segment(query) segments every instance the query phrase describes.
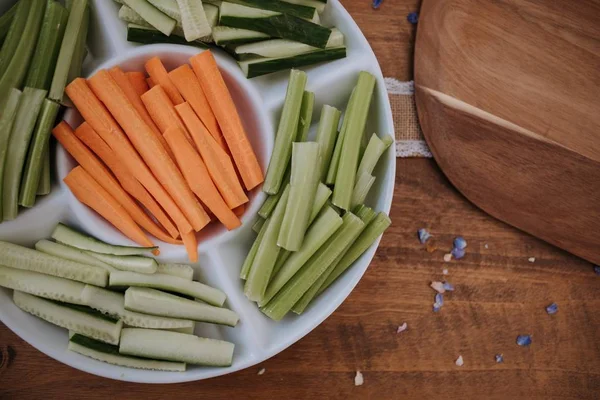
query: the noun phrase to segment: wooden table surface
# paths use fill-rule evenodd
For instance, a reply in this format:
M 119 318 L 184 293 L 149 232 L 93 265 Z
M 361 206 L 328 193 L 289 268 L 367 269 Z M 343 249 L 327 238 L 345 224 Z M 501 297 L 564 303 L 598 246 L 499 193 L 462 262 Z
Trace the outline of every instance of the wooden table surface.
M 398 159 L 396 193 L 391 214 L 393 225 L 385 235 L 372 265 L 353 293 L 335 313 L 309 335 L 282 353 L 258 366 L 227 376 L 200 382 L 163 386 L 142 385 L 113 381 L 80 372 L 53 360 L 29 346 L 5 327 L 0 325 L 0 399 L 77 399 L 136 398 L 150 399 L 183 398 L 218 399 L 222 398 L 263 399 L 268 398 L 357 399 L 600 399 L 600 276 L 595 275 L 591 265 L 493 219 L 475 208 L 450 186 L 433 161 L 424 159 Z M 370 0 L 344 0 L 344 4 L 360 25 L 378 56 L 385 75 L 404 80 L 411 78 L 413 27 L 406 20 L 407 13 L 418 9 L 418 0 L 385 0 L 380 10 L 371 10 Z M 445 296 L 445 304 L 440 313 L 432 313 L 434 291 L 428 286 L 431 281 L 444 279 L 454 284 L 457 290 Z M 446 263 L 442 260 L 456 235 L 463 235 L 468 241 L 467 255 L 463 260 Z M 416 231 L 423 226 L 429 229 L 439 250 L 427 252 L 416 238 Z M 532 334 L 533 342 L 530 347 L 518 347 L 515 342 L 518 334 Z M 548 316 L 544 307 L 553 302 L 560 306 L 557 314 Z M 356 388 L 354 379 L 357 369 L 363 372 L 364 384 Z M 409 329 L 397 335 L 396 328 L 406 321 Z M 498 353 L 504 354 L 504 363 L 498 365 L 493 358 Z M 461 368 L 454 364 L 460 354 L 465 364 Z M 444 268 L 449 270 L 448 276 L 441 275 Z

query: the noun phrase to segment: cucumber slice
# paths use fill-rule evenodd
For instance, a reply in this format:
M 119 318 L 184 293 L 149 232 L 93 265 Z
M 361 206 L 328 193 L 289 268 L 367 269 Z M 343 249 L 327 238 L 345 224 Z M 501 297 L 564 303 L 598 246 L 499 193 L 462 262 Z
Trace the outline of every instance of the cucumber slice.
M 72 261 L 97 267 L 102 268 L 109 272 L 113 272 L 118 270 L 111 266 L 97 259 L 74 247 L 53 242 L 46 240 L 40 240 L 35 245 L 35 249 L 44 253 Z
M 170 275 L 182 278 L 191 281 L 193 280 L 194 270 L 191 266 L 183 264 L 173 264 L 171 263 L 167 264 L 163 264 L 159 263 L 156 273 Z
M 327 61 L 332 61 L 346 57 L 346 47 L 339 47 L 315 51 L 309 53 L 283 58 L 261 58 L 253 60 L 237 62 L 247 78 L 251 78 L 293 68 L 298 68 L 315 64 Z
M 292 15 L 301 18 L 313 21 L 313 23 L 318 16 L 318 12 L 314 7 L 303 5 L 289 3 L 278 0 L 228 0 L 229 3 L 240 4 L 249 7 L 272 11 Z
M 316 0 L 282 0 L 282 1 L 293 4 L 306 6 L 310 7 L 314 7 L 317 11 L 319 13 L 323 13 L 325 9 L 327 2 L 328 1 Z
M 109 286 L 126 286 L 145 287 L 168 291 L 194 297 L 216 306 L 222 306 L 226 299 L 226 294 L 219 290 L 203 284 L 199 282 L 191 281 L 178 277 L 164 274 L 156 274 L 150 275 L 123 271 L 111 273 Z
M 125 308 L 131 311 L 167 317 L 188 319 L 201 322 L 207 322 L 211 323 L 231 326 L 235 326 L 239 320 L 239 316 L 234 312 L 228 309 L 216 307 L 183 298 L 153 289 L 131 287 L 125 293 Z
M 107 244 L 95 238 L 79 232 L 63 224 L 59 223 L 52 234 L 52 238 L 59 242 L 84 250 L 88 250 L 97 253 L 117 255 L 123 256 L 126 255 L 143 255 L 158 249 L 158 247 L 146 247 L 124 246 Z
M 287 14 L 253 8 L 227 2 L 223 2 L 220 9 L 220 15 L 219 24 L 225 26 L 236 28 L 249 29 L 265 33 L 272 36 L 304 43 L 319 48 L 325 48 L 331 34 L 330 29 L 303 19 Z
M 122 330 L 119 353 L 141 357 L 212 366 L 230 366 L 233 358 L 234 344 L 229 342 L 212 339 L 202 338 L 192 335 L 166 331 L 127 328 Z
M 181 13 L 181 19 L 185 37 L 188 42 L 196 40 L 203 37 L 209 36 L 211 33 L 211 27 L 208 22 L 201 0 L 176 0 Z
M 24 311 L 36 316 L 58 326 L 68 329 L 80 334 L 105 342 L 112 344 L 118 344 L 122 326 L 122 321 L 116 321 L 105 318 L 101 314 L 95 315 L 85 311 L 80 306 L 70 305 L 55 302 L 36 297 L 16 290 L 13 295 L 13 300 L 16 305 Z
M 187 369 L 185 363 L 171 362 L 167 361 L 151 360 L 138 357 L 126 356 L 119 354 L 119 347 L 105 343 L 77 334 L 73 334 L 70 338 L 68 346 L 68 350 L 78 353 L 96 360 L 119 366 L 142 369 L 167 371 L 176 372 L 183 372 Z
M 202 3 L 206 17 L 207 20 L 211 29 L 217 26 L 218 22 L 219 14 L 219 9 L 217 6 L 210 4 Z
M 100 288 L 90 285 L 86 285 L 81 294 L 82 301 L 86 305 L 105 314 L 121 319 L 128 326 L 133 327 L 159 329 L 184 329 L 193 331 L 195 322 L 188 320 L 171 318 L 167 318 L 159 316 L 147 315 L 131 311 L 125 309 L 125 299 L 123 294 Z
M 271 37 L 264 33 L 245 29 L 233 28 L 221 26 L 217 26 L 213 28 L 212 34 L 216 44 L 220 46 L 248 43 L 269 39 Z
M 87 251 L 86 254 L 110 265 L 119 270 L 135 272 L 146 274 L 153 274 L 157 271 L 158 265 L 156 261 L 152 258 L 139 256 L 118 256 Z
M 61 278 L 29 271 L 21 270 L 0 266 L 0 286 L 27 293 L 33 295 L 63 302 L 84 305 L 82 294 L 85 284 Z
M 145 21 L 167 36 L 171 35 L 176 25 L 176 21 L 160 11 L 145 0 L 122 0 L 123 4 L 129 7 L 142 17 Z
M 199 40 L 188 42 L 182 35 L 180 36 L 176 31 L 170 36 L 166 36 L 157 30 L 150 26 L 137 25 L 129 22 L 127 30 L 127 41 L 144 44 L 165 43 L 184 45 L 188 45 L 203 48 L 208 48 L 205 42 Z
M 181 13 L 178 5 L 176 0 L 148 0 L 150 4 L 157 8 L 157 9 L 171 18 L 175 20 L 179 23 L 181 23 Z
M 31 271 L 87 283 L 98 286 L 107 286 L 108 274 L 104 269 L 67 260 L 24 247 L 5 242 L 0 242 L 0 257 L 1 263 L 7 267 Z

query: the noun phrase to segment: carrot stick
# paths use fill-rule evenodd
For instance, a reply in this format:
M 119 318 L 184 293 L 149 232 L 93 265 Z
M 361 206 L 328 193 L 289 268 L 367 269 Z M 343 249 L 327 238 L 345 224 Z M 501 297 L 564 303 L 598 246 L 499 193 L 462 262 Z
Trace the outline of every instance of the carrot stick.
M 220 192 L 228 206 L 232 209 L 248 201 L 248 199 L 236 175 L 231 159 L 208 132 L 202 123 L 198 118 L 188 103 L 184 103 L 175 107 L 189 131 L 206 165 L 210 175 Z
M 127 171 L 126 167 L 120 163 L 117 156 L 97 133 L 93 129 L 87 122 L 83 122 L 75 131 L 75 136 L 80 139 L 83 143 L 103 161 L 113 173 L 126 191 L 148 209 L 156 218 L 174 239 L 166 238 L 159 238 L 159 239 L 172 244 L 182 244 L 182 242 L 175 240 L 178 236 L 178 230 L 154 199 L 140 183 Z
M 189 65 L 185 64 L 168 73 L 171 80 L 183 97 L 190 105 L 205 126 L 221 147 L 227 151 L 227 145 L 206 97 L 198 80 Z
M 190 59 L 193 69 L 210 104 L 212 110 L 215 115 L 237 167 L 242 177 L 246 189 L 250 190 L 264 181 L 264 176 L 255 154 L 247 137 L 233 101 L 212 53 L 207 50 Z
M 147 84 L 150 89 L 155 86 L 155 84 L 154 80 L 150 77 L 146 78 L 146 80 Z
M 64 179 L 64 181 L 78 200 L 94 210 L 130 239 L 142 246 L 150 247 L 155 246 L 123 207 L 97 182 L 80 166 L 76 166 Z
M 77 78 L 68 85 L 66 89 L 67 94 L 73 102 L 83 117 L 110 147 L 117 157 L 120 163 L 126 166 L 127 171 L 139 181 L 165 210 L 175 223 L 180 233 L 189 232 L 192 228 L 189 222 L 168 193 L 160 184 L 136 151 L 117 123 L 92 91 L 85 80 L 81 78 Z
M 141 100 L 163 135 L 169 127 L 176 125 L 182 130 L 190 142 L 193 143 L 192 139 L 181 119 L 177 113 L 172 102 L 161 85 L 157 85 L 141 96 Z
M 182 238 L 186 248 L 190 262 L 198 262 L 198 245 L 197 238 L 195 232 L 192 231 L 182 235 Z
M 130 82 L 133 86 L 137 93 L 139 97 L 149 89 L 146 79 L 145 73 L 138 71 L 133 71 L 131 72 L 127 72 L 126 74 Z
M 106 70 L 101 70 L 89 79 L 91 89 L 106 106 L 121 126 L 152 172 L 168 192 L 172 194 L 173 198 L 196 231 L 201 230 L 210 220 L 182 176 L 175 163 L 170 157 L 167 151 L 158 139 L 153 135 L 151 130 L 139 115 L 126 96 Z
M 190 187 L 202 202 L 225 226 L 229 230 L 235 229 L 241 225 L 241 222 L 223 200 L 211 178 L 205 165 L 200 156 L 192 145 L 188 142 L 181 129 L 174 125 L 165 132 L 164 136 L 175 155 L 180 168 Z
M 171 81 L 168 75 L 167 71 L 161 61 L 158 57 L 154 57 L 147 61 L 145 65 L 146 70 L 156 85 L 161 85 L 167 93 L 173 104 L 177 105 L 183 103 L 184 101 L 181 95 L 177 89 Z
M 233 213 L 237 216 L 240 217 L 245 213 L 247 206 L 246 208 L 246 204 L 243 204 L 233 209 Z
M 106 168 L 102 162 L 76 137 L 71 127 L 64 120 L 54 128 L 52 132 L 55 137 L 67 151 L 88 173 L 92 175 L 97 182 L 122 206 L 135 222 L 151 234 L 161 240 L 166 239 L 170 239 L 141 208 L 125 191 Z

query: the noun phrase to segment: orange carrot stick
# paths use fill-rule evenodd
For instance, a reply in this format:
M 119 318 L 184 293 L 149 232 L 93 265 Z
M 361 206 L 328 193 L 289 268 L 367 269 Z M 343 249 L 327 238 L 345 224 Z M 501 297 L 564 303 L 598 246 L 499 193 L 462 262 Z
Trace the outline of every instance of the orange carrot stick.
M 193 143 L 192 139 L 176 111 L 172 102 L 161 85 L 157 85 L 141 96 L 141 100 L 163 135 L 171 126 L 178 126 L 184 133 L 190 142 Z
M 245 213 L 247 206 L 246 208 L 246 204 L 243 204 L 233 209 L 233 213 L 237 216 L 240 217 Z
M 116 155 L 104 141 L 93 129 L 87 122 L 83 122 L 75 131 L 75 136 L 80 139 L 83 143 L 103 161 L 113 173 L 124 189 L 149 210 L 156 218 L 174 239 L 166 238 L 158 238 L 166 242 L 176 244 L 181 244 L 181 241 L 175 240 L 178 236 L 178 232 L 176 227 L 158 204 L 147 191 L 127 170 L 125 166 L 120 163 Z
M 193 71 L 189 65 L 185 64 L 168 73 L 171 80 L 183 97 L 190 105 L 207 129 L 223 149 L 227 151 L 227 145 L 224 139 L 221 131 L 200 84 Z
M 232 209 L 248 201 L 248 199 L 236 175 L 231 159 L 208 132 L 202 123 L 198 118 L 188 103 L 184 103 L 175 107 L 177 111 L 186 125 L 206 165 L 210 175 L 220 192 L 228 206 Z
M 139 97 L 149 89 L 148 85 L 146 81 L 146 77 L 144 73 L 139 71 L 133 71 L 131 72 L 127 72 L 126 74 L 130 82 L 133 86 L 137 93 Z
M 150 89 L 156 85 L 154 81 L 151 77 L 150 77 L 146 78 L 146 80 L 147 84 Z
M 78 200 L 94 210 L 114 226 L 126 236 L 140 245 L 150 247 L 155 246 L 142 230 L 135 222 L 123 207 L 97 182 L 80 166 L 76 166 L 64 179 L 64 181 Z
M 176 158 L 180 168 L 190 187 L 202 202 L 225 226 L 229 230 L 235 229 L 241 225 L 241 222 L 223 200 L 211 178 L 205 165 L 200 156 L 192 145 L 188 142 L 181 129 L 175 126 L 173 126 L 166 131 L 164 135 Z
M 213 55 L 210 51 L 205 51 L 190 59 L 193 69 L 199 80 L 202 88 L 207 98 L 221 128 L 236 165 L 242 177 L 246 189 L 250 190 L 264 181 L 264 176 L 255 154 L 246 134 L 229 91 L 223 79 Z
M 118 158 L 119 162 L 126 166 L 128 172 L 136 178 L 148 191 L 164 209 L 173 220 L 181 233 L 188 232 L 193 228 L 171 197 L 158 181 L 136 151 L 117 123 L 91 90 L 86 81 L 81 78 L 77 78 L 68 85 L 66 89 L 67 94 L 73 102 L 83 117 L 111 148 Z
M 64 120 L 54 128 L 52 132 L 55 137 L 67 151 L 88 173 L 92 175 L 97 182 L 122 206 L 135 222 L 151 234 L 162 240 L 171 238 L 161 230 L 156 224 L 123 189 L 103 164 L 75 135 L 71 127 Z
M 190 262 L 198 262 L 198 245 L 197 238 L 195 232 L 191 231 L 191 232 L 184 234 L 182 238 L 186 248 Z
M 177 105 L 183 103 L 183 98 L 169 78 L 167 71 L 161 61 L 158 57 L 154 57 L 147 61 L 145 65 L 146 70 L 156 85 L 161 85 L 167 93 L 173 104 Z
M 190 222 L 194 230 L 198 231 L 211 221 L 188 186 L 179 170 L 160 141 L 153 135 L 151 130 L 139 115 L 126 96 L 106 70 L 101 70 L 89 79 L 91 89 L 106 106 L 121 126 L 152 172 L 168 192 L 172 194 L 175 201 Z

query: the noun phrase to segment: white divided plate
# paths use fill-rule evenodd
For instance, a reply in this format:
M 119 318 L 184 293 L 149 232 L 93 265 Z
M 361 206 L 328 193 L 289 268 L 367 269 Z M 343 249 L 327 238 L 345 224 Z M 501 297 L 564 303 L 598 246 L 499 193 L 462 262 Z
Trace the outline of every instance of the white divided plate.
M 291 315 L 277 323 L 267 318 L 243 294 L 242 282 L 238 277 L 241 266 L 255 236 L 251 228 L 265 195 L 256 189 L 252 194 L 249 208 L 242 219 L 243 227 L 229 233 L 220 227 L 212 227 L 202 232 L 195 278 L 224 290 L 228 297 L 226 305 L 242 316 L 236 328 L 223 327 L 201 323 L 197 324 L 196 335 L 235 342 L 234 362 L 230 368 L 215 368 L 191 366 L 183 373 L 136 370 L 109 365 L 67 351 L 68 336 L 66 331 L 21 311 L 11 301 L 11 291 L 0 289 L 0 320 L 31 345 L 53 358 L 78 369 L 107 378 L 144 383 L 169 383 L 199 380 L 229 373 L 257 364 L 275 355 L 297 341 L 316 327 L 336 309 L 349 294 L 363 275 L 374 255 L 379 241 L 370 248 L 345 275 L 341 278 L 301 316 Z M 315 92 L 316 103 L 312 129 L 314 133 L 322 105 L 327 104 L 344 109 L 360 70 L 369 71 L 377 77 L 377 87 L 367 127 L 369 133 L 394 134 L 391 110 L 381 71 L 374 55 L 363 34 L 338 0 L 330 0 L 322 19 L 324 23 L 338 27 L 347 38 L 348 58 L 307 68 L 308 80 L 307 90 Z M 35 208 L 21 212 L 17 220 L 0 224 L 0 240 L 31 246 L 38 240 L 49 237 L 52 230 L 59 221 L 78 227 L 107 242 L 118 244 L 133 244 L 90 210 L 78 203 L 60 180 L 74 165 L 73 160 L 59 147 L 56 152 L 55 174 L 58 178 L 51 193 L 36 204 Z M 215 51 L 219 65 L 234 98 L 250 139 L 265 171 L 273 146 L 274 136 L 285 95 L 289 72 L 282 72 L 248 80 L 244 77 L 234 61 L 222 51 Z M 108 0 L 91 0 L 93 11 L 88 43 L 89 51 L 83 74 L 90 74 L 100 68 L 121 65 L 124 69 L 141 70 L 145 59 L 158 55 L 170 69 L 203 50 L 187 46 L 169 45 L 141 46 L 126 42 L 126 25 L 117 19 L 118 4 Z M 377 179 L 366 203 L 379 211 L 390 212 L 395 178 L 395 151 L 391 148 L 383 157 L 375 172 Z M 183 247 L 161 244 L 161 261 L 186 262 L 187 258 Z M 75 112 L 67 112 L 66 119 L 75 125 L 80 118 Z M 0 13 L 9 7 L 13 1 L 0 5 Z

